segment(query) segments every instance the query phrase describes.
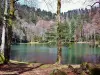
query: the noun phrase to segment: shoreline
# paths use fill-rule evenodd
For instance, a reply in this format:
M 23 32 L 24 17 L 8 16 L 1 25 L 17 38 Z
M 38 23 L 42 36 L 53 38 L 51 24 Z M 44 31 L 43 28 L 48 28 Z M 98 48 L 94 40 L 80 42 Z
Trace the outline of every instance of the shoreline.
M 26 43 L 17 43 L 20 44 L 46 44 L 50 42 L 43 43 L 35 42 L 34 42 L 30 42 Z M 92 43 L 90 42 L 73 42 L 76 43 Z M 69 42 L 68 41 L 68 43 L 69 43 Z
M 32 63 L 28 62 L 23 62 L 12 60 L 8 61 L 11 63 L 22 64 L 20 63 L 25 64 L 29 64 L 27 65 L 34 64 L 43 64 L 44 66 L 46 65 L 50 66 L 48 65 L 57 65 L 55 63 L 53 64 L 47 64 L 39 63 L 35 62 L 37 63 L 31 62 Z M 74 68 L 79 68 L 81 64 L 64 64 L 60 64 L 60 66 L 64 66 L 68 67 L 66 66 L 70 65 Z
M 85 44 L 92 43 L 90 42 L 74 42 L 77 43 L 83 44 L 84 43 Z

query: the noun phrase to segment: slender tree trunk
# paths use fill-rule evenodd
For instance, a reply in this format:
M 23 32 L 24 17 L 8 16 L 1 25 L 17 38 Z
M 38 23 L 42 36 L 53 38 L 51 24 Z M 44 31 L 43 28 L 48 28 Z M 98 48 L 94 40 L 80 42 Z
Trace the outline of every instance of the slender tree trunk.
M 5 38 L 6 28 L 7 24 L 6 26 L 7 22 L 6 24 L 7 20 L 7 14 L 8 6 L 7 8 L 8 4 L 7 0 L 5 0 L 4 3 L 5 4 L 4 9 L 4 15 L 3 22 L 2 35 L 2 39 L 1 48 L 1 52 L 4 56 L 5 44 L 6 39 Z
M 95 30 L 94 31 L 94 35 L 93 42 L 94 48 L 96 46 L 95 41 L 96 43 L 96 39 Z
M 100 0 L 99 1 L 99 9 L 100 7 Z
M 2 39 L 1 48 L 1 54 L 5 55 L 4 54 L 5 42 L 5 25 L 4 25 L 3 24 L 2 31 L 2 37 L 1 41 Z M 5 24 L 5 21 L 4 23 Z
M 69 37 L 69 42 L 71 42 L 71 38 L 72 32 L 71 28 L 72 30 L 71 24 L 70 22 L 69 27 L 69 31 L 70 37 L 69 35 L 70 39 Z
M 100 0 L 99 1 L 99 18 L 100 16 Z
M 57 38 L 57 45 L 58 49 L 57 54 L 57 59 L 56 64 L 61 64 L 62 54 L 62 47 L 61 40 L 62 42 L 61 38 L 61 34 L 60 21 L 60 16 L 61 4 L 61 0 L 58 0 L 57 5 L 57 21 L 58 25 L 57 30 L 58 37 Z

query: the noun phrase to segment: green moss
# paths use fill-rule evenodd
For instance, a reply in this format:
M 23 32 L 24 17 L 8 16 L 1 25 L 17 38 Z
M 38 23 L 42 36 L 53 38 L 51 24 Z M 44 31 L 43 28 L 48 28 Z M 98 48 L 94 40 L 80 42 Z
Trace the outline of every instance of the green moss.
M 53 65 L 51 64 L 44 64 L 46 65 L 42 65 L 41 68 L 46 68 L 53 67 Z
M 4 60 L 4 57 L 1 53 L 0 55 L 0 64 L 3 64 Z

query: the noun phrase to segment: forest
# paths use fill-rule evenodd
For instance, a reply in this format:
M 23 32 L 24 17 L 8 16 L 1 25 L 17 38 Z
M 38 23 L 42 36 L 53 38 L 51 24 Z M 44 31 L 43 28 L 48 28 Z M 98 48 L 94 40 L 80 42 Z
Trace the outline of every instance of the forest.
M 84 7 L 86 8 L 81 8 L 65 11 L 67 12 L 61 12 L 62 2 L 64 0 L 57 0 L 57 10 L 55 13 L 51 11 L 43 10 L 41 8 L 37 8 L 33 5 L 34 6 L 30 6 L 26 4 L 21 4 L 19 1 L 21 0 L 0 0 L 0 75 L 2 75 L 4 70 L 4 74 L 8 74 L 11 75 L 11 73 L 17 75 L 22 75 L 20 74 L 26 75 L 30 75 L 32 72 L 32 75 L 99 75 L 100 73 L 100 45 L 100 0 L 91 0 L 93 1 L 86 0 L 84 3 L 88 1 L 91 3 Z M 45 0 L 41 0 L 46 3 L 46 5 L 51 5 L 48 3 Z M 66 2 L 72 2 L 75 0 L 69 1 L 69 0 Z M 32 69 L 35 68 L 36 72 Z M 27 72 L 31 70 L 33 71 L 29 72 Z M 10 71 L 10 74 L 8 72 L 6 71 Z M 9 68 L 14 68 L 14 71 L 13 69 Z M 36 71 L 40 71 L 40 73 L 38 72 Z M 31 1 L 32 0 L 28 1 L 31 2 Z M 38 73 L 40 74 L 35 74 Z
M 26 5 L 21 5 L 17 3 L 16 2 L 15 9 L 16 9 L 15 13 L 16 19 L 14 20 L 14 24 L 12 29 L 13 31 L 13 39 L 12 43 L 30 42 L 39 41 L 37 42 L 45 41 L 56 41 L 57 38 L 56 35 L 57 32 L 56 31 L 57 26 L 56 25 L 56 13 L 46 12 L 48 11 L 42 10 L 42 12 L 39 8 L 35 9 L 34 7 L 30 7 Z M 98 15 L 99 15 L 99 7 L 93 7 L 92 10 L 85 8 L 86 9 L 81 9 L 71 10 L 67 12 L 61 13 L 61 31 L 62 39 L 67 42 L 70 41 L 92 41 L 94 39 L 96 41 L 98 41 L 100 36 L 99 37 L 100 31 L 100 25 L 99 21 L 100 19 Z M 0 14 L 1 25 L 2 25 L 3 11 Z M 4 8 L 2 7 L 0 9 L 1 10 Z M 2 26 L 1 29 L 0 31 L 2 31 Z M 93 38 L 94 36 L 95 38 L 95 39 Z

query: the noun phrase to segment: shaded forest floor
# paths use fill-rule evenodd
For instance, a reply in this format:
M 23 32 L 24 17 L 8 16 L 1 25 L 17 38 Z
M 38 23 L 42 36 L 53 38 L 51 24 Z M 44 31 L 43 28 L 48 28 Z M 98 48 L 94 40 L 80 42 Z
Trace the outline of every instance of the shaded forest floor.
M 25 63 L 17 63 L 13 62 L 15 63 L 10 63 L 6 65 L 0 65 L 0 75 L 100 75 L 100 65 L 90 64 L 92 63 L 86 63 L 79 65 L 62 65 L 48 64 L 33 63 L 29 64 Z

